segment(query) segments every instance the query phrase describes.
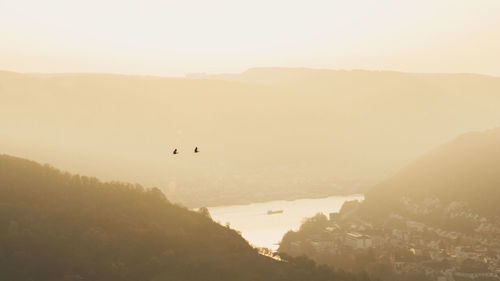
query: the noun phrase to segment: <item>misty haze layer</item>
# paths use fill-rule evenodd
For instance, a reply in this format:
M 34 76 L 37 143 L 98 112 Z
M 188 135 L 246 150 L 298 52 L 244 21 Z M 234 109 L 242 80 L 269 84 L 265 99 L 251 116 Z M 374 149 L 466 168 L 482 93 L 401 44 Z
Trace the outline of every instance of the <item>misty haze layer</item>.
M 104 179 L 129 181 L 161 187 L 170 199 L 191 206 L 229 204 L 276 199 L 287 199 L 359 192 L 383 179 L 427 150 L 464 132 L 489 128 L 500 124 L 500 78 L 465 74 L 413 74 L 390 72 L 346 71 L 266 68 L 250 70 L 240 74 L 218 75 L 196 75 L 186 79 L 98 74 L 20 74 L 9 72 L 0 72 L 0 143 L 3 153 L 13 154 L 67 168 L 73 172 L 92 174 Z M 200 154 L 192 153 L 195 146 L 199 146 Z M 174 148 L 180 150 L 178 155 L 171 155 Z

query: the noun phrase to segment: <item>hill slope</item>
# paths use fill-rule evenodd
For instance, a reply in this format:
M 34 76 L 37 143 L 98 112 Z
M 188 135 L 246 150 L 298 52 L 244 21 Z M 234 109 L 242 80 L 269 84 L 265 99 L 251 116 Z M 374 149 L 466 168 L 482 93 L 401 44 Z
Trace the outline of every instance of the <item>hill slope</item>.
M 463 132 L 500 126 L 500 78 L 465 74 L 415 74 L 391 72 L 294 69 L 270 69 L 250 69 L 242 74 L 203 77 L 208 79 L 182 79 L 101 74 L 23 74 L 6 72 L 0 73 L 0 120 L 11 120 L 0 124 L 0 144 L 3 153 L 13 154 L 67 168 L 74 172 L 94 175 L 106 180 L 118 179 L 161 188 L 171 200 L 191 206 L 214 205 L 359 192 L 388 176 L 423 153 Z M 175 159 L 170 154 L 177 147 L 181 153 Z M 197 145 L 202 152 L 194 155 L 191 150 Z
M 103 183 L 94 178 L 72 175 L 23 159 L 0 155 L 0 279 L 13 281 L 22 280 L 107 280 L 267 280 L 362 280 L 348 274 L 333 272 L 326 268 L 317 268 L 307 260 L 291 260 L 287 263 L 262 256 L 234 231 L 215 223 L 209 218 L 169 203 L 158 189 L 145 190 L 141 186 L 118 183 Z
M 421 201 L 427 198 L 437 198 L 442 202 L 447 204 L 454 201 L 466 202 L 475 212 L 488 217 L 497 216 L 500 212 L 500 160 L 500 127 L 487 131 L 464 134 L 452 141 L 441 146 L 405 167 L 394 176 L 373 187 L 366 195 L 364 205 L 368 208 L 369 212 L 386 211 L 396 207 L 402 197 L 406 197 L 416 201 Z

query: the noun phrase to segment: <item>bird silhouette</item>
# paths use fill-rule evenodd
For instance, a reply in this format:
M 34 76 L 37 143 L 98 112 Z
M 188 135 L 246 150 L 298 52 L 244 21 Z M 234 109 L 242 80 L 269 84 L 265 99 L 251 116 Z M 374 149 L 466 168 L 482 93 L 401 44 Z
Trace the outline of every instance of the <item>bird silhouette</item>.
M 195 147 L 194 152 L 194 153 L 198 153 L 199 151 L 198 152 L 198 147 Z
M 178 154 L 178 153 L 177 149 L 174 149 L 173 153 L 174 155 L 177 154 Z

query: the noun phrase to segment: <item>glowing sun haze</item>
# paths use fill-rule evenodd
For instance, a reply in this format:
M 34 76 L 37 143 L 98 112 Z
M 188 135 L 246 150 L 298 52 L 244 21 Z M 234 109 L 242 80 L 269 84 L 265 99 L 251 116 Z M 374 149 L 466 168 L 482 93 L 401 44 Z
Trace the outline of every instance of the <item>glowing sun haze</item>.
M 92 0 L 81 1 L 59 0 L 0 0 L 0 69 L 27 72 L 109 72 L 180 76 L 192 72 L 235 72 L 258 66 L 269 66 L 393 70 L 417 72 L 467 72 L 500 75 L 500 0 L 423 0 L 419 1 L 393 0 L 307 1 L 271 0 L 151 1 L 114 1 Z

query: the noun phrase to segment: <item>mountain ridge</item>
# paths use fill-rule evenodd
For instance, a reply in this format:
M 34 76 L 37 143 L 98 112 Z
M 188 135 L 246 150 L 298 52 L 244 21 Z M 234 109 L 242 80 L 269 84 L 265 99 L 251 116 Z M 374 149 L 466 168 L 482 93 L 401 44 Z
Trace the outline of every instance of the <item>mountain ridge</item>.
M 366 193 L 364 204 L 371 212 L 380 209 L 387 211 L 395 207 L 401 197 L 408 197 L 413 200 L 420 201 L 430 197 L 434 197 L 447 204 L 456 201 L 468 202 L 473 209 L 483 215 L 490 216 L 496 216 L 500 210 L 497 203 L 500 198 L 500 128 L 463 134 L 451 141 L 439 146 L 410 164 L 404 167 L 393 176 L 376 185 Z M 380 200 L 386 202 L 386 208 L 375 207 Z
M 42 76 L 26 74 L 0 74 L 0 119 L 13 121 L 0 124 L 0 142 L 3 152 L 63 167 L 76 173 L 91 174 L 106 180 L 118 179 L 161 188 L 171 200 L 193 207 L 211 206 L 293 198 L 326 196 L 363 192 L 430 149 L 464 132 L 495 127 L 500 124 L 500 79 L 484 77 L 427 75 L 381 72 L 350 72 L 293 70 L 293 77 L 280 71 L 275 75 L 258 75 L 270 83 L 266 85 L 247 81 L 237 74 L 238 81 L 87 74 L 55 76 Z M 183 151 L 190 151 L 198 145 L 202 152 L 193 157 Z M 181 152 L 175 159 L 170 156 L 175 147 Z

